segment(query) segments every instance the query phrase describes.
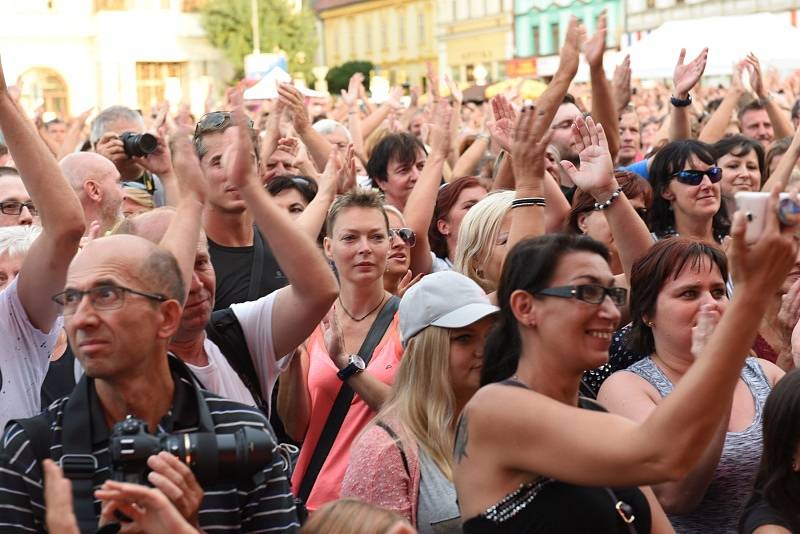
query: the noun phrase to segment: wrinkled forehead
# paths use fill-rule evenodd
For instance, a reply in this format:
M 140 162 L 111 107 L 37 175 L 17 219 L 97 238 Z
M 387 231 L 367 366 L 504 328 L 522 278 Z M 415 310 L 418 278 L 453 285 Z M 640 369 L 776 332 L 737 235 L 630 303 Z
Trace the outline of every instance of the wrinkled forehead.
M 144 281 L 139 278 L 142 267 L 149 255 L 157 249 L 156 245 L 141 237 L 130 235 L 118 235 L 96 239 L 88 243 L 75 257 L 70 264 L 67 275 L 67 287 L 89 287 L 100 281 L 109 280 L 121 285 L 133 284 L 138 285 Z

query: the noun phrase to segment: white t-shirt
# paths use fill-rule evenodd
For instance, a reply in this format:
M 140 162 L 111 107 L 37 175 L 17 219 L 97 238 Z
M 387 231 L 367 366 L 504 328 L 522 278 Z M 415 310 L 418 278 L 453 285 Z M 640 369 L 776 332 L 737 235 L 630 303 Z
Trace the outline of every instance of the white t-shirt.
M 272 311 L 277 291 L 255 301 L 233 304 L 231 308 L 239 321 L 258 376 L 261 390 L 270 409 L 271 394 L 278 376 L 288 367 L 293 353 L 276 360 L 272 336 Z M 209 361 L 208 365 L 201 367 L 186 363 L 187 365 L 208 390 L 221 396 L 252 406 L 256 405 L 252 396 L 215 343 L 206 338 L 204 342 L 204 349 Z
M 49 359 L 63 325 L 63 318 L 59 316 L 49 333 L 43 333 L 32 325 L 19 299 L 17 289 L 17 278 L 0 292 L 0 432 L 9 420 L 30 417 L 40 412 L 40 390 L 48 369 Z

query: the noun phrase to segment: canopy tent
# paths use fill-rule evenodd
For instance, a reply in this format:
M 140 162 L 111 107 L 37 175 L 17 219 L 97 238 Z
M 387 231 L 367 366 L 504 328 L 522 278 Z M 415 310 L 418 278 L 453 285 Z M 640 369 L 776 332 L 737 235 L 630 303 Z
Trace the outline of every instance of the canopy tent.
M 708 18 L 667 22 L 621 52 L 631 54 L 632 77 L 636 79 L 671 78 L 681 46 L 687 49 L 687 62 L 693 59 L 705 47 L 709 48 L 708 62 L 705 71 L 705 76 L 727 76 L 732 73 L 734 64 L 752 51 L 760 59 L 764 73 L 769 66 L 785 73 L 800 67 L 800 56 L 796 53 L 800 46 L 800 29 L 792 26 L 786 18 L 767 13 L 750 15 Z
M 277 87 L 277 83 L 291 83 L 293 78 L 283 69 L 279 66 L 276 66 L 260 80 L 254 85 L 245 90 L 243 94 L 244 100 L 265 100 L 278 98 Z M 327 97 L 329 93 L 312 90 L 303 84 L 295 85 L 303 96 L 314 98 Z

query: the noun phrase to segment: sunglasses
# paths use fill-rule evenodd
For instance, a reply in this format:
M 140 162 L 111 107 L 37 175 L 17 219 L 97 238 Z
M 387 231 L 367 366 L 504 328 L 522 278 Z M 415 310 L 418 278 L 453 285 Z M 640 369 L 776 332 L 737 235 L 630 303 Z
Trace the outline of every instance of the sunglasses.
M 224 111 L 216 111 L 207 113 L 201 117 L 196 126 L 194 133 L 195 138 L 212 131 L 217 131 L 225 129 L 231 122 L 231 116 L 230 112 Z M 252 129 L 255 123 L 250 119 L 248 119 L 248 126 Z
M 672 177 L 676 179 L 680 183 L 691 186 L 698 186 L 703 180 L 704 176 L 708 176 L 711 183 L 716 183 L 720 181 L 722 177 L 722 169 L 718 167 L 711 167 L 705 171 L 695 170 L 683 170 L 673 174 Z
M 564 298 L 574 298 L 592 304 L 601 304 L 607 295 L 617 307 L 622 306 L 626 303 L 627 297 L 627 289 L 619 287 L 607 287 L 596 284 L 582 284 L 584 285 L 564 286 L 546 288 L 533 294 L 539 296 L 550 296 Z
M 414 247 L 416 243 L 416 235 L 414 231 L 409 228 L 391 228 L 389 231 L 390 237 L 397 236 L 403 241 L 410 247 Z

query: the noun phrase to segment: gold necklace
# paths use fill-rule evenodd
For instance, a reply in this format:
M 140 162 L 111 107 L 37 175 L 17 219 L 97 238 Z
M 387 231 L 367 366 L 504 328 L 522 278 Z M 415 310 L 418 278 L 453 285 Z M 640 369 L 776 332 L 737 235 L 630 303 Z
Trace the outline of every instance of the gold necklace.
M 349 312 L 345 307 L 340 297 L 338 298 L 341 308 L 349 318 L 356 322 L 361 322 L 377 310 L 383 303 L 386 297 L 385 291 L 381 299 L 377 305 L 370 311 L 365 315 L 360 318 L 356 318 L 351 314 Z

